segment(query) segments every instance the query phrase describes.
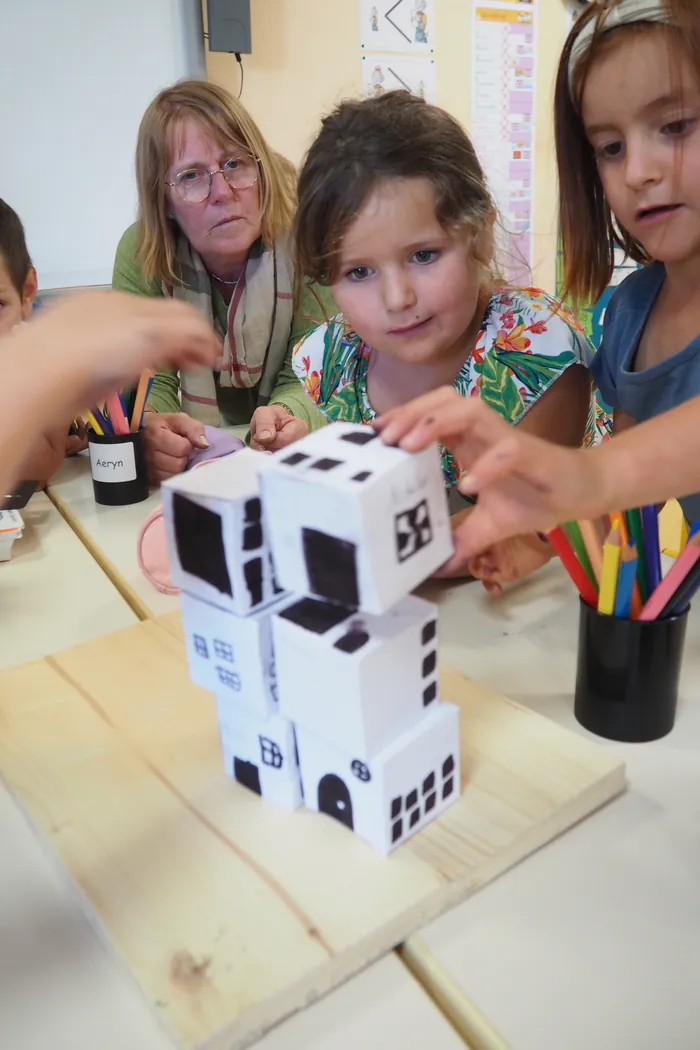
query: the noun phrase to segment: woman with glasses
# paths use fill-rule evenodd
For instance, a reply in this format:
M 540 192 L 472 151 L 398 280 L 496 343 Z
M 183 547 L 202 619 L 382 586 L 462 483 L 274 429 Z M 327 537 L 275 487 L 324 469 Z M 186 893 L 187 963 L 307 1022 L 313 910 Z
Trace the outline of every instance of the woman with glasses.
M 253 447 L 276 449 L 292 442 L 324 421 L 286 362 L 289 347 L 336 310 L 327 290 L 306 286 L 300 302 L 295 305 L 295 279 L 286 241 L 295 203 L 295 171 L 290 163 L 270 149 L 248 112 L 226 90 L 206 82 L 186 80 L 160 92 L 146 110 L 140 126 L 136 154 L 139 220 L 125 232 L 117 249 L 112 287 L 145 296 L 169 296 L 195 305 L 221 336 L 222 354 L 217 370 L 161 371 L 154 378 L 144 421 L 150 476 L 155 483 L 184 470 L 192 447 L 205 447 L 204 426 L 250 423 Z

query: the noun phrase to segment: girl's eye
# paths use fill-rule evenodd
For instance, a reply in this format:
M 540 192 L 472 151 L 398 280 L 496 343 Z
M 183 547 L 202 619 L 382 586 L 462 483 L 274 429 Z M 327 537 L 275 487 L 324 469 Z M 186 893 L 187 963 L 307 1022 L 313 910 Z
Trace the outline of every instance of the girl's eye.
M 597 160 L 614 159 L 622 155 L 623 147 L 623 143 L 619 141 L 615 142 L 609 143 L 596 147 L 594 152 Z
M 361 282 L 371 275 L 371 268 L 364 266 L 358 266 L 351 270 L 347 274 L 347 278 L 354 282 Z
M 691 129 L 695 122 L 693 118 L 685 118 L 672 121 L 664 125 L 662 129 L 662 133 L 672 136 L 679 136 L 684 134 Z
M 419 265 L 425 265 L 433 262 L 438 258 L 439 254 L 438 250 L 428 249 L 420 249 L 414 253 L 413 258 Z

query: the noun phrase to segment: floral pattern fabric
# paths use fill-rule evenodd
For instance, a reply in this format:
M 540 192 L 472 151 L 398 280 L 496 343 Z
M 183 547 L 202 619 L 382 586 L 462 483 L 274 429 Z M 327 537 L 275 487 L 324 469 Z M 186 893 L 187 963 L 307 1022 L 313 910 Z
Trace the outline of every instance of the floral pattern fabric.
M 501 290 L 490 298 L 483 321 L 470 354 L 452 385 L 463 396 L 477 396 L 513 425 L 518 423 L 530 408 L 572 364 L 589 366 L 593 352 L 580 323 L 560 302 L 537 288 Z M 307 392 L 327 418 L 332 421 L 369 422 L 376 416 L 367 396 L 367 371 L 371 350 L 339 316 L 309 333 L 293 349 L 292 366 Z M 591 446 L 610 434 L 613 425 L 592 392 L 584 445 Z M 442 449 L 442 462 L 446 485 L 451 488 L 459 478 L 458 468 L 449 451 Z

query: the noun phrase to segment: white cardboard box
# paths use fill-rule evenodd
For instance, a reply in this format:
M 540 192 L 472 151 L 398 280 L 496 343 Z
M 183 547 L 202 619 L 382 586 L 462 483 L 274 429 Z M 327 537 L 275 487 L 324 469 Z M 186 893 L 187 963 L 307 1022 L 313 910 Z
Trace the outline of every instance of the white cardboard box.
M 422 718 L 437 696 L 437 609 L 433 604 L 409 595 L 381 616 L 352 612 L 340 606 L 307 597 L 277 605 L 272 620 L 275 659 L 281 713 L 319 736 L 365 760 L 374 756 Z
M 271 616 L 273 611 L 285 605 L 285 598 L 245 617 L 238 617 L 233 614 L 182 592 L 180 602 L 191 678 L 198 685 L 216 694 L 229 696 L 240 708 L 265 718 L 278 712 L 278 700 L 272 637 Z
M 460 760 L 459 707 L 441 701 L 431 707 L 423 719 L 372 760 L 364 762 L 348 751 L 336 747 L 301 726 L 297 726 L 297 739 L 305 804 L 310 809 L 325 813 L 342 823 L 383 853 L 387 853 L 418 831 L 458 799 L 460 792 Z
M 298 757 L 294 727 L 287 719 L 277 715 L 267 718 L 257 717 L 241 710 L 233 704 L 230 697 L 216 697 L 220 736 L 226 773 L 239 783 L 258 794 L 266 801 L 291 811 L 296 809 L 303 803 Z
M 296 594 L 314 596 L 380 616 L 446 561 L 454 553 L 438 445 L 414 455 L 383 444 L 371 427 L 336 422 L 320 429 L 273 456 L 261 457 L 256 461 L 261 483 L 265 522 L 281 586 Z
M 276 586 L 269 548 L 264 532 L 258 478 L 255 470 L 258 460 L 273 459 L 264 453 L 245 449 L 169 479 L 162 485 L 162 502 L 168 540 L 172 582 L 184 592 L 241 616 L 268 605 L 279 596 L 280 589 Z

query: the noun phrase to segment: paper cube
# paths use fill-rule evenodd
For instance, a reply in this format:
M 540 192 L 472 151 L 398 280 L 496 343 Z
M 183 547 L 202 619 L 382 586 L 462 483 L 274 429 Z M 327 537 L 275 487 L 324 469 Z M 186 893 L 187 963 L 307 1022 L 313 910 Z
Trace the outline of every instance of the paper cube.
M 216 694 L 229 697 L 236 706 L 265 718 L 278 712 L 277 684 L 275 674 L 271 622 L 271 612 L 285 605 L 285 599 L 245 617 L 239 617 L 182 592 L 180 602 L 191 678 L 198 685 Z
M 433 604 L 409 595 L 381 616 L 355 612 L 341 606 L 306 597 L 275 607 L 272 624 L 280 706 L 280 713 L 340 747 L 353 751 L 355 757 L 371 758 L 421 718 L 437 697 L 437 609 Z
M 226 773 L 239 783 L 259 795 L 266 801 L 291 811 L 297 809 L 303 801 L 299 765 L 294 726 L 286 719 L 277 715 L 267 718 L 257 717 L 241 710 L 227 697 L 216 697 L 220 736 Z
M 265 606 L 279 596 L 280 590 L 276 583 L 268 545 L 264 534 L 259 486 L 255 468 L 258 461 L 270 458 L 264 453 L 245 449 L 169 479 L 162 485 L 162 501 L 169 546 L 172 582 L 185 593 L 241 616 Z
M 309 809 L 324 813 L 341 822 L 383 853 L 387 853 L 418 831 L 459 798 L 460 790 L 459 707 L 441 701 L 431 707 L 423 719 L 373 759 L 366 762 L 324 740 L 300 725 L 296 731 L 305 804 Z
M 414 455 L 384 444 L 370 427 L 335 422 L 316 431 L 275 455 L 256 460 L 260 478 L 266 530 L 272 547 L 279 583 L 287 590 L 380 615 L 429 576 L 452 555 L 453 547 L 439 453 L 436 445 Z

